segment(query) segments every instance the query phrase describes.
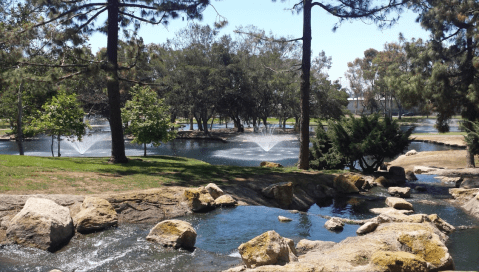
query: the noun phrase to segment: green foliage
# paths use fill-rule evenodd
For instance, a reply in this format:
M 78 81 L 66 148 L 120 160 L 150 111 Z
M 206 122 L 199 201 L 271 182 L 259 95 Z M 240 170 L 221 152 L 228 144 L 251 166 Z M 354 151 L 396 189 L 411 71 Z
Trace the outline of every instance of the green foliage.
M 325 130 L 324 130 L 323 126 L 319 125 L 316 130 L 316 138 L 311 140 L 312 146 L 310 149 L 310 159 L 309 157 L 310 168 L 319 170 L 343 169 L 346 162 L 344 158 L 333 145 L 329 136 Z
M 89 126 L 88 124 L 83 122 L 84 112 L 79 103 L 75 95 L 68 95 L 65 90 L 61 88 L 56 95 L 49 101 L 42 106 L 42 111 L 37 111 L 38 117 L 32 121 L 32 125 L 45 132 L 49 135 L 68 136 L 76 136 L 80 142 L 82 137 L 86 132 L 86 130 Z
M 372 115 L 370 116 L 364 116 L 360 118 L 353 118 L 343 119 L 339 121 L 330 121 L 328 127 L 328 135 L 331 139 L 332 145 L 346 160 L 351 170 L 355 169 L 353 164 L 357 161 L 363 172 L 368 173 L 374 172 L 383 162 L 385 158 L 392 157 L 402 153 L 409 144 L 408 137 L 412 134 L 413 127 L 406 132 L 402 132 L 397 122 L 388 118 L 380 120 L 378 115 Z
M 176 134 L 175 130 L 171 130 L 173 124 L 169 122 L 169 107 L 165 104 L 163 99 L 158 99 L 157 93 L 153 91 L 148 87 L 141 87 L 137 85 L 130 91 L 132 94 L 132 99 L 128 101 L 122 111 L 122 120 L 129 125 L 126 128 L 126 132 L 131 134 L 136 138 L 131 142 L 142 144 L 152 143 L 155 146 L 159 146 L 162 142 L 166 142 L 175 138 Z M 146 148 L 145 150 L 145 157 L 146 155 Z
M 479 154 L 479 122 L 477 122 L 463 121 L 469 123 L 469 126 L 464 126 L 464 127 L 466 131 L 466 135 L 464 136 L 466 144 L 468 148 L 469 152 L 470 152 L 474 155 L 475 155 Z

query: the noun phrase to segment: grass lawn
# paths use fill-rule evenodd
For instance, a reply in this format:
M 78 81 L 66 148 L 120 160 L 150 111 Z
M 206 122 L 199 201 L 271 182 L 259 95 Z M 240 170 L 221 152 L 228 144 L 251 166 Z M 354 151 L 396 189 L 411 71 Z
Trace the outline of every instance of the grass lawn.
M 39 157 L 8 155 L 0 155 L 0 193 L 14 194 L 37 193 L 70 193 L 83 194 L 135 190 L 161 187 L 166 185 L 189 186 L 198 186 L 213 182 L 219 185 L 227 185 L 232 180 L 261 175 L 286 173 L 299 171 L 296 167 L 282 168 L 273 168 L 222 166 L 212 165 L 198 160 L 180 157 L 159 156 L 143 157 L 132 157 L 130 162 L 126 164 L 108 164 L 108 158 L 67 158 Z

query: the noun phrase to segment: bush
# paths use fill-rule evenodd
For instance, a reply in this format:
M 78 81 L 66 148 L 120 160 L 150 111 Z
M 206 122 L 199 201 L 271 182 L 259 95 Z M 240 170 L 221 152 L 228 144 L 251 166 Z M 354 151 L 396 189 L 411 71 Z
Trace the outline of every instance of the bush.
M 310 149 L 310 159 L 309 157 L 310 168 L 318 170 L 343 169 L 345 166 L 346 161 L 333 145 L 328 135 L 322 126 L 319 124 L 315 132 L 316 132 L 316 138 L 312 140 L 312 146 Z
M 387 118 L 380 120 L 378 115 L 373 115 L 369 116 L 364 116 L 360 118 L 344 118 L 339 121 L 330 121 L 328 124 L 328 130 L 327 134 L 330 140 L 332 146 L 343 158 L 352 171 L 355 167 L 355 163 L 359 164 L 363 172 L 368 173 L 374 172 L 383 163 L 385 158 L 389 158 L 402 154 L 409 144 L 409 138 L 414 127 L 404 132 L 400 128 L 397 122 Z

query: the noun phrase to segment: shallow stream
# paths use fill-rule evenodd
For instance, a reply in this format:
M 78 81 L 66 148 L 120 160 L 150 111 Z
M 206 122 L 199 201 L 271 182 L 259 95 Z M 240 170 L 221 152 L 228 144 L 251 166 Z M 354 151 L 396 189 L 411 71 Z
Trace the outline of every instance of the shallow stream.
M 353 219 L 364 219 L 376 216 L 368 211 L 372 208 L 385 207 L 385 199 L 388 195 L 385 188 L 376 187 L 366 195 L 326 200 L 314 205 L 305 213 L 292 213 L 285 210 L 260 206 L 241 206 L 234 208 L 225 208 L 180 218 L 191 223 L 198 233 L 196 248 L 193 252 L 166 248 L 149 242 L 145 238 L 154 224 L 133 224 L 121 225 L 117 228 L 98 233 L 81 236 L 72 240 L 68 246 L 56 253 L 51 253 L 35 249 L 22 248 L 18 246 L 10 246 L 0 249 L 0 271 L 47 271 L 56 268 L 65 272 L 72 271 L 220 271 L 242 263 L 237 249 L 239 245 L 268 230 L 276 230 L 280 235 L 293 239 L 296 243 L 302 239 L 318 240 L 339 242 L 347 237 L 356 235 L 357 225 L 345 225 L 343 232 L 330 232 L 323 227 L 326 219 L 321 216 L 334 216 Z M 409 201 L 413 204 L 416 213 L 436 214 L 454 226 L 479 226 L 479 221 L 447 201 L 451 197 L 447 192 L 451 184 L 443 184 L 431 175 L 417 175 L 419 180 L 406 185 L 413 188 L 420 185 L 427 188 L 427 193 L 418 193 L 415 189 Z M 451 234 L 447 245 L 456 265 L 456 270 L 479 270 L 479 228 L 464 230 L 457 230 Z M 282 223 L 276 218 L 280 215 L 292 218 L 292 222 Z

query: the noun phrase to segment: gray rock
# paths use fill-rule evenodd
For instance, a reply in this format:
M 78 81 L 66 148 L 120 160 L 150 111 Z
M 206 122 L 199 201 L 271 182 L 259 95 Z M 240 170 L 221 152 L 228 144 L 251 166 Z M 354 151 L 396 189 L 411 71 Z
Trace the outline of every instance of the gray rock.
M 333 217 L 327 221 L 324 226 L 327 229 L 333 231 L 338 231 L 343 230 L 344 225 L 343 221 L 339 218 L 335 217 Z
M 212 183 L 209 183 L 205 188 L 213 198 L 213 199 L 217 200 L 216 199 L 224 194 L 223 190 L 219 188 L 216 184 Z
M 57 250 L 67 243 L 74 234 L 73 222 L 70 216 L 70 212 L 68 208 L 59 205 L 51 200 L 39 198 L 29 198 L 26 202 L 22 210 L 16 215 L 12 219 L 6 232 L 7 239 L 14 243 L 30 247 L 34 247 L 53 252 Z
M 326 250 L 330 248 L 336 244 L 335 242 L 327 241 L 313 241 L 305 239 L 301 239 L 296 246 L 296 250 L 298 254 L 304 254 L 307 252 L 314 250 Z
M 293 221 L 292 219 L 282 216 L 278 216 L 278 220 L 281 222 L 289 222 Z
M 226 195 L 219 196 L 219 197 L 215 199 L 215 205 L 218 206 L 225 207 L 229 207 L 236 206 L 237 205 L 237 201 L 230 195 L 226 194 Z
M 393 196 L 404 198 L 409 198 L 410 196 L 410 188 L 408 187 L 389 187 L 388 189 L 388 193 Z
M 100 198 L 87 196 L 81 205 L 79 212 L 73 216 L 73 219 L 76 230 L 81 233 L 87 233 L 101 230 L 118 225 L 118 217 L 116 212 L 111 204 L 107 200 Z
M 199 187 L 201 188 L 191 188 L 185 189 L 184 194 L 185 197 L 189 207 L 193 212 L 198 212 L 212 209 L 216 206 L 214 205 L 215 201 L 211 195 L 209 193 L 204 187 Z
M 363 235 L 372 232 L 377 228 L 379 224 L 376 222 L 368 222 L 364 224 L 355 232 L 359 235 Z
M 401 210 L 413 210 L 413 208 L 412 204 L 401 198 L 393 197 L 387 197 L 386 200 L 386 205 L 388 205 L 390 207 Z
M 293 183 L 291 182 L 283 182 L 279 183 L 273 184 L 267 187 L 262 190 L 262 193 L 265 197 L 275 199 L 282 208 L 286 208 L 292 204 L 293 200 Z
M 467 177 L 468 178 L 464 178 L 462 182 L 460 182 L 460 188 L 468 189 L 479 188 L 479 178 L 475 178 Z
M 409 181 L 416 181 L 418 180 L 414 173 L 415 172 L 409 171 L 407 171 L 406 174 L 406 179 Z

